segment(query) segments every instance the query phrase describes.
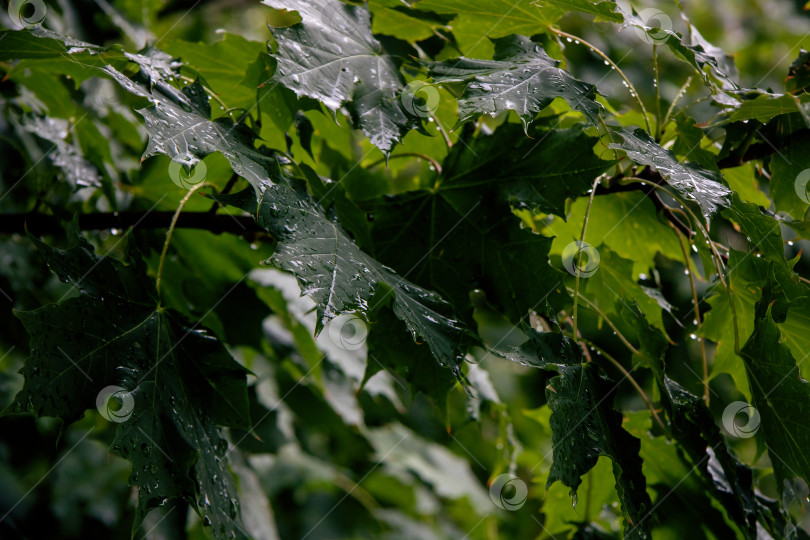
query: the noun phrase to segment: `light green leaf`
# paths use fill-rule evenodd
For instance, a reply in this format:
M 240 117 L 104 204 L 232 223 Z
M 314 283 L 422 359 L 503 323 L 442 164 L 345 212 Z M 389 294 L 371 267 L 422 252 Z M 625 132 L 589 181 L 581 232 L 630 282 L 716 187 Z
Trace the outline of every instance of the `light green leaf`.
M 771 204 L 768 196 L 759 190 L 758 184 L 752 164 L 747 163 L 738 167 L 724 169 L 722 172 L 724 178 L 731 189 L 739 196 L 741 200 L 749 203 L 753 203 L 764 208 L 768 208 Z M 771 195 L 775 197 L 774 188 L 774 181 L 772 176 L 772 186 Z
M 457 14 L 451 25 L 452 31 L 463 55 L 472 58 L 491 58 L 493 46 L 490 40 L 513 34 L 517 34 L 529 36 L 535 34 L 556 20 L 560 13 L 558 9 L 551 13 L 538 9 L 533 0 L 420 0 L 413 5 L 416 9 L 443 14 Z
M 652 201 L 642 192 L 635 191 L 594 196 L 585 241 L 597 247 L 605 245 L 622 258 L 632 260 L 634 264 L 633 279 L 640 273 L 648 273 L 655 265 L 656 254 L 661 254 L 673 260 L 681 261 L 683 256 L 677 235 L 671 228 L 665 225 L 657 215 Z M 556 237 L 552 249 L 552 253 L 560 253 L 567 244 L 573 241 L 580 240 L 585 213 L 588 202 L 587 198 L 578 198 L 573 203 L 565 221 L 558 217 L 542 232 Z

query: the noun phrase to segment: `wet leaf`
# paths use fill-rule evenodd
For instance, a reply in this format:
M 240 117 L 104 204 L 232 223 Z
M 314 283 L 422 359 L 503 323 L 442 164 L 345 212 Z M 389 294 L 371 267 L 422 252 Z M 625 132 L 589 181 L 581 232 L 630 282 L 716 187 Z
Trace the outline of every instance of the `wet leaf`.
M 112 450 L 132 462 L 131 484 L 138 487 L 139 499 L 136 528 L 150 509 L 161 506 L 169 498 L 183 498 L 189 501 L 208 522 L 217 538 L 241 537 L 234 484 L 227 467 L 226 452 L 229 444 L 219 434 L 218 425 L 247 428 L 249 423 L 245 370 L 208 331 L 173 311 L 156 306 L 154 290 L 136 261 L 126 265 L 114 259 L 97 257 L 84 239 L 68 250 L 60 250 L 38 242 L 38 247 L 54 273 L 80 290 L 82 294 L 36 310 L 16 313 L 31 335 L 31 355 L 21 371 L 26 382 L 15 398 L 15 410 L 59 418 L 69 424 L 79 419 L 87 409 L 97 407 L 104 418 L 118 424 Z
M 399 96 L 404 89 L 403 80 L 393 59 L 384 52 L 380 44 L 372 35 L 368 8 L 348 5 L 338 0 L 315 1 L 311 0 L 265 0 L 265 4 L 275 8 L 299 12 L 302 22 L 289 27 L 272 29 L 279 46 L 274 56 L 279 61 L 275 80 L 300 96 L 307 96 L 318 100 L 331 110 L 337 111 L 344 106 L 348 108 L 355 126 L 363 130 L 373 144 L 387 155 L 408 131 L 419 124 L 400 107 Z
M 539 111 L 548 106 L 555 97 L 566 99 L 571 108 L 584 114 L 591 123 L 597 124 L 601 106 L 595 101 L 596 89 L 593 85 L 579 81 L 558 66 L 559 62 L 551 59 L 540 45 L 523 36 L 514 35 L 494 40 L 495 50 L 493 60 L 478 60 L 465 57 L 428 64 L 429 73 L 437 83 L 462 82 L 467 84 L 459 102 L 459 122 L 465 122 L 486 114 L 492 116 L 508 110 L 516 111 L 526 128 Z
M 637 163 L 654 167 L 662 176 L 681 196 L 698 204 L 707 219 L 720 208 L 729 207 L 731 191 L 723 185 L 719 173 L 704 169 L 693 163 L 680 163 L 670 151 L 663 148 L 654 141 L 645 130 L 637 129 L 632 132 L 625 128 L 618 128 L 613 131 L 622 139 L 622 143 L 611 143 L 609 147 L 625 151 L 630 159 Z

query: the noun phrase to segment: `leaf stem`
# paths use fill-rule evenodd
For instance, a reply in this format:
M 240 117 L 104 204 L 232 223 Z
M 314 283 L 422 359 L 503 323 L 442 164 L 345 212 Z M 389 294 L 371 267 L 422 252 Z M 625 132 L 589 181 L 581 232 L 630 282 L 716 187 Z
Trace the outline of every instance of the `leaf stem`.
M 431 157 L 425 154 L 412 152 L 401 153 L 392 155 L 387 158 L 383 158 L 372 163 L 366 168 L 373 168 L 392 159 L 406 157 L 416 157 L 429 162 L 435 169 L 438 175 L 441 176 L 442 172 L 442 168 L 438 161 Z
M 633 354 L 642 356 L 641 352 L 632 345 L 625 337 L 608 317 L 593 303 L 584 297 L 580 297 L 588 306 L 591 309 L 604 319 L 614 332 L 619 339 Z
M 621 182 L 637 182 L 650 183 L 655 187 L 667 193 L 680 203 L 684 211 L 693 219 L 696 226 L 703 234 L 706 239 L 713 256 L 719 280 L 727 292 L 730 308 L 732 315 L 735 347 L 735 351 L 738 355 L 740 351 L 739 328 L 738 318 L 734 302 L 732 289 L 725 274 L 726 268 L 723 262 L 722 257 L 719 253 L 707 230 L 701 221 L 687 205 L 683 199 L 673 192 L 668 189 L 664 186 L 651 182 L 642 178 L 632 177 L 625 177 Z
M 597 351 L 599 355 L 604 357 L 620 371 L 627 378 L 637 391 L 656 421 L 667 433 L 669 430 L 658 414 L 650 398 L 638 382 L 632 375 L 618 360 L 601 348 L 585 338 L 583 338 L 583 342 L 589 347 Z
M 695 314 L 695 318 L 698 330 L 702 328 L 702 323 L 696 286 L 694 275 L 691 269 L 689 253 L 685 241 L 684 236 L 678 228 L 671 223 L 668 223 L 670 227 L 674 229 L 678 237 L 687 270 L 690 270 L 689 277 Z M 704 401 L 708 407 L 710 404 L 710 394 L 708 374 L 708 365 L 705 341 L 702 335 L 697 335 L 700 341 L 702 361 L 704 396 Z
M 582 253 L 582 249 L 577 249 L 577 257 L 575 277 L 575 287 L 573 303 L 573 312 L 572 316 L 573 322 L 574 339 L 576 342 L 578 333 L 577 327 L 579 287 L 580 281 L 580 273 Z M 584 242 L 591 208 L 600 177 L 594 178 L 594 180 L 587 205 L 583 223 L 582 232 L 580 238 L 580 247 Z
M 435 123 L 443 138 L 448 149 L 448 150 L 452 148 L 453 144 L 447 132 L 441 123 L 439 119 L 435 114 L 431 113 L 431 117 Z M 439 168 L 437 171 L 441 169 Z
M 622 70 L 618 66 L 618 65 L 603 52 L 592 44 L 575 35 L 562 31 L 549 26 L 550 31 L 558 35 L 575 40 L 585 45 L 611 65 L 619 74 L 627 86 L 631 94 L 636 100 L 642 112 L 648 132 L 652 133 L 652 131 L 647 111 L 638 93 L 633 85 Z
M 669 107 L 665 115 L 661 127 L 665 127 L 669 120 L 674 108 L 681 98 L 685 93 L 692 81 L 692 76 L 689 76 L 683 86 L 679 90 Z
M 186 203 L 197 190 L 205 186 L 217 187 L 208 182 L 201 182 L 190 189 L 183 198 L 174 214 L 170 225 L 166 235 L 166 239 L 164 243 L 160 257 L 156 281 L 156 289 L 159 299 L 162 276 L 166 256 L 177 221 L 182 210 Z
M 665 125 L 662 121 L 661 114 L 660 87 L 660 83 L 657 48 L 657 44 L 653 44 L 653 52 L 654 84 L 655 90 L 656 122 L 655 133 L 653 134 L 655 141 L 660 141 Z

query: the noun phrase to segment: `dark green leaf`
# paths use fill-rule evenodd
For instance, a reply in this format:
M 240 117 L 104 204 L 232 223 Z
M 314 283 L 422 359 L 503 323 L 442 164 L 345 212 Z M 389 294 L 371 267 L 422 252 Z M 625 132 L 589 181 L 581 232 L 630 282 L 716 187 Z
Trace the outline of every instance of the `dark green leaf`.
M 762 435 L 771 457 L 780 493 L 785 489 L 785 483 L 801 477 L 805 482 L 810 482 L 810 458 L 806 451 L 810 444 L 810 430 L 805 419 L 810 409 L 810 386 L 801 376 L 796 363 L 804 361 L 806 357 L 794 359 L 788 346 L 782 342 L 782 334 L 775 322 L 773 302 L 778 299 L 777 284 L 771 276 L 763 291 L 762 298 L 757 305 L 753 333 L 741 350 L 741 355 L 745 362 L 754 405 L 760 414 Z
M 133 463 L 130 482 L 139 488 L 139 523 L 147 512 L 170 498 L 186 497 L 198 510 L 218 538 L 241 537 L 235 491 L 225 458 L 227 444 L 218 433 L 217 424 L 247 428 L 249 424 L 245 371 L 207 331 L 176 313 L 156 306 L 154 289 L 142 274 L 142 268 L 95 256 L 91 247 L 84 240 L 65 252 L 40 243 L 39 247 L 54 272 L 83 291 L 80 296 L 17 315 L 32 336 L 31 355 L 22 371 L 26 382 L 14 401 L 17 409 L 41 416 L 56 416 L 69 423 L 79 419 L 86 410 L 97 406 L 105 418 L 118 422 L 113 449 Z

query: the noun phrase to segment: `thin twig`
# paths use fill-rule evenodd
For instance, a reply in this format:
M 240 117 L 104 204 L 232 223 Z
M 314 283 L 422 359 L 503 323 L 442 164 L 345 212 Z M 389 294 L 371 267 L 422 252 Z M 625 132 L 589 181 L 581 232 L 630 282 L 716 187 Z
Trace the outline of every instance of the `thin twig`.
M 701 329 L 702 325 L 699 303 L 694 275 L 690 268 L 691 259 L 682 232 L 669 222 L 669 226 L 673 228 L 677 234 L 683 255 L 685 264 L 688 271 L 689 279 L 691 287 L 696 322 L 698 331 Z M 702 335 L 699 335 L 699 339 L 701 348 L 703 376 L 704 396 L 704 400 L 708 407 L 710 404 L 710 397 L 708 373 L 708 365 L 705 341 Z
M 653 417 L 662 428 L 668 432 L 669 430 L 660 417 L 655 409 L 651 400 L 635 378 L 631 374 L 621 363 L 603 349 L 599 347 L 587 339 L 583 338 L 584 343 L 589 347 L 597 351 L 599 355 L 604 357 L 612 364 L 621 371 L 623 375 L 627 378 L 637 391 L 642 399 L 645 403 L 650 411 Z
M 582 251 L 581 247 L 584 243 L 585 236 L 589 219 L 590 212 L 592 204 L 596 191 L 597 186 L 599 182 L 599 176 L 594 180 L 588 201 L 584 218 L 580 240 L 580 249 L 577 250 L 577 256 L 575 276 L 575 285 L 573 309 L 573 323 L 574 337 L 575 341 L 578 334 L 577 327 L 577 301 L 579 294 L 580 272 L 581 267 Z
M 433 166 L 437 173 L 440 177 L 442 173 L 442 168 L 438 161 L 431 157 L 422 153 L 408 152 L 404 152 L 402 153 L 396 154 L 383 158 L 372 163 L 366 168 L 373 168 L 392 159 L 406 157 L 416 157 L 429 162 Z
M 642 356 L 641 352 L 632 345 L 625 337 L 608 317 L 593 303 L 583 296 L 579 298 L 584 301 L 590 309 L 591 309 L 604 319 L 619 339 L 633 354 Z
M 160 257 L 156 280 L 156 290 L 159 298 L 163 270 L 166 256 L 178 218 L 183 208 L 187 202 L 196 191 L 202 187 L 207 186 L 216 188 L 216 186 L 208 182 L 201 182 L 190 189 L 180 202 L 178 207 L 174 215 L 166 235 L 166 239 L 164 243 Z
M 643 115 L 648 132 L 652 133 L 651 127 L 646 109 L 638 93 L 633 85 L 618 65 L 603 52 L 595 46 L 579 37 L 554 28 L 550 27 L 551 31 L 556 34 L 579 42 L 589 48 L 612 66 L 618 73 L 624 81 L 632 95 L 638 103 Z

